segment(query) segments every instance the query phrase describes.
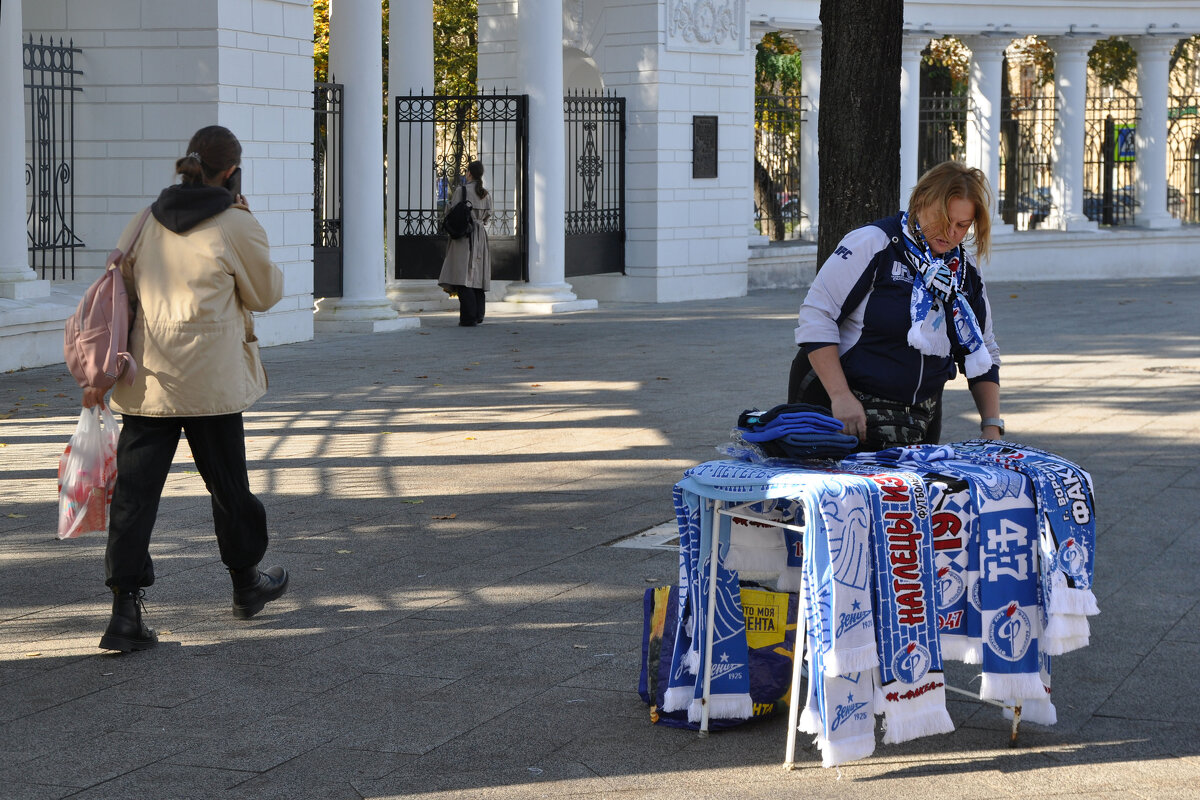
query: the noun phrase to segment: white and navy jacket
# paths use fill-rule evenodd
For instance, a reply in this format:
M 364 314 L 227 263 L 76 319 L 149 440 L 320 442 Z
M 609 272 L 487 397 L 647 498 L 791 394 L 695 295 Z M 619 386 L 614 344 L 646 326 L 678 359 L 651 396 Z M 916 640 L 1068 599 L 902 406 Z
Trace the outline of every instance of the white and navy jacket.
M 965 355 L 952 324 L 946 326 L 951 343 L 951 357 L 925 356 L 908 344 L 907 335 L 911 324 L 910 301 L 917 260 L 900 237 L 912 237 L 901 225 L 900 213 L 851 231 L 821 267 L 801 307 L 794 340 L 808 352 L 835 343 L 849 387 L 898 402 L 914 405 L 940 393 L 945 383 L 957 375 L 956 365 Z M 990 309 L 980 272 L 964 248 L 946 255 L 947 261 L 957 253 L 965 270 L 962 292 L 975 313 L 986 346 L 992 357 L 992 369 L 969 382 L 984 380 L 998 383 L 999 353 L 993 333 Z

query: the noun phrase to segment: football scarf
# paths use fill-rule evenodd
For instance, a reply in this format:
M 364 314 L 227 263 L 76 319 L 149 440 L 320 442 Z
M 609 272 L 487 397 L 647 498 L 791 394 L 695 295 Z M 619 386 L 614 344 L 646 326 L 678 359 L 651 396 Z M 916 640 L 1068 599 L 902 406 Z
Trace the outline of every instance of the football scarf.
M 917 737 L 953 731 L 953 724 L 946 709 L 942 656 L 939 642 L 931 530 L 926 496 L 922 479 L 912 471 L 869 476 L 878 510 L 873 541 L 876 603 L 875 608 L 880 667 L 879 704 L 877 709 L 886 716 L 885 743 L 900 743 Z
M 924 355 L 943 357 L 950 356 L 951 348 L 947 330 L 947 306 L 950 311 L 959 341 L 966 352 L 963 369 L 969 379 L 987 373 L 992 367 L 991 356 L 984 344 L 981 330 L 973 310 L 961 293 L 964 269 L 956 249 L 948 260 L 933 255 L 919 225 L 914 220 L 912 227 L 920 243 L 920 248 L 905 235 L 901 237 L 917 263 L 918 279 L 913 280 L 910 302 L 911 325 L 908 334 L 908 343 Z M 909 231 L 910 217 L 906 211 L 901 218 L 901 227 Z
M 1041 593 L 1043 613 L 1042 649 L 1049 655 L 1058 655 L 1085 647 L 1091 635 L 1087 617 L 1099 613 L 1092 587 L 1095 542 L 1094 499 L 1090 475 L 1077 465 L 1057 455 L 1025 445 L 978 439 L 955 444 L 959 456 L 980 463 L 994 463 L 1027 476 L 1034 485 L 1038 514 Z
M 809 680 L 808 702 L 801 717 L 800 730 L 814 735 L 824 766 L 831 767 L 870 755 L 875 748 L 873 674 L 878 658 L 875 642 L 869 578 L 869 495 L 859 487 L 851 487 L 829 475 L 806 493 L 805 560 L 802 589 L 808 636 Z M 839 498 L 847 503 L 844 511 L 837 503 Z
M 978 580 L 978 534 L 977 515 L 967 480 L 929 471 L 924 476 L 928 493 L 935 569 L 939 635 L 943 658 L 971 664 L 981 664 L 982 651 L 978 631 L 978 609 L 973 608 L 969 600 Z M 974 617 L 976 637 L 969 636 L 969 620 Z M 975 569 L 970 570 L 973 553 Z

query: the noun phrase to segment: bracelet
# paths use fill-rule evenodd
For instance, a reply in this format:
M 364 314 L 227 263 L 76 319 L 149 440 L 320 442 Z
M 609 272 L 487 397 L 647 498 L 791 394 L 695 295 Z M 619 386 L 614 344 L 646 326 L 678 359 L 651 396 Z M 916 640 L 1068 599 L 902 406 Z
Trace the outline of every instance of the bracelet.
M 985 428 L 991 426 L 997 427 L 1001 436 L 1003 436 L 1005 432 L 1005 424 L 1003 419 L 996 417 L 983 418 L 980 425 L 981 431 Z

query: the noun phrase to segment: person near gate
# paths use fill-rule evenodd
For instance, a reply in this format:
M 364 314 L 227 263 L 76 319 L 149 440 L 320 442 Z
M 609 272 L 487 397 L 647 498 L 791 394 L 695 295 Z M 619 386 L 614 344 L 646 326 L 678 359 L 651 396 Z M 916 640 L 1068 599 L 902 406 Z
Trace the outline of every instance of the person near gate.
M 175 168 L 180 182 L 163 190 L 151 207 L 151 216 L 121 267 L 131 304 L 130 351 L 138 366 L 133 384 L 117 383 L 111 398 L 112 407 L 123 415 L 117 450 L 117 479 L 111 505 L 105 562 L 107 583 L 114 595 L 112 615 L 99 646 L 104 649 L 126 652 L 155 647 L 158 634 L 142 620 L 144 590 L 156 580 L 149 547 L 161 495 L 182 432 L 209 493 L 220 557 L 232 578 L 233 616 L 248 619 L 286 591 L 289 576 L 281 566 L 258 569 L 268 545 L 266 513 L 249 486 L 242 415 L 268 388 L 250 311 L 267 311 L 282 297 L 283 273 L 271 262 L 267 234 L 250 212 L 240 188 L 241 144 L 232 132 L 218 125 L 197 130 Z M 105 390 L 88 386 L 82 395 L 85 408 L 104 403 Z M 140 214 L 127 227 L 121 241 L 129 240 Z
M 446 206 L 447 211 L 464 199 L 470 203 L 473 223 L 469 236 L 450 240 L 438 280 L 439 285 L 447 292 L 458 294 L 460 312 L 458 325 L 466 327 L 475 326 L 484 321 L 486 293 L 490 288 L 491 268 L 488 237 L 485 225 L 490 218 L 492 209 L 492 197 L 483 184 L 484 167 L 481 161 L 475 160 L 467 165 L 467 182 L 457 187 Z
M 937 443 L 941 432 L 943 387 L 960 370 L 966 374 L 985 438 L 998 439 L 1004 435 L 1004 423 L 999 417 L 999 357 L 987 294 L 976 259 L 966 245 L 972 244 L 978 256 L 987 258 L 990 242 L 990 189 L 982 171 L 948 160 L 926 171 L 912 191 L 907 210 L 851 231 L 822 265 L 801 306 L 794 338 L 799 347 L 789 375 L 789 402 L 808 402 L 827 407 L 849 433 L 860 438 L 859 450 L 873 451 L 904 444 Z

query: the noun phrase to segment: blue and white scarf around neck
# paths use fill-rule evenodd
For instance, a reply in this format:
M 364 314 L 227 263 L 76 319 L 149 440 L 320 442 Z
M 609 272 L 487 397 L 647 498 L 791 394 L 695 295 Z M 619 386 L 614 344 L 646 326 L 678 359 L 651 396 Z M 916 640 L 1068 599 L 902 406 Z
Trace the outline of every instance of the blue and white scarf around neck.
M 984 343 L 983 336 L 974 312 L 961 292 L 966 266 L 957 247 L 949 260 L 933 255 L 918 223 L 914 219 L 912 227 L 921 245 L 917 246 L 908 236 L 910 217 L 905 211 L 900 220 L 905 233 L 902 237 L 906 247 L 916 260 L 918 275 L 914 280 L 910 302 L 911 325 L 908 334 L 908 343 L 924 355 L 944 357 L 951 355 L 951 348 L 947 330 L 946 306 L 950 306 L 958 339 L 967 353 L 964 362 L 964 371 L 969 379 L 987 373 L 992 365 L 992 358 Z

